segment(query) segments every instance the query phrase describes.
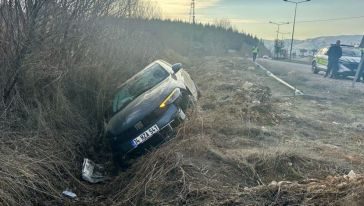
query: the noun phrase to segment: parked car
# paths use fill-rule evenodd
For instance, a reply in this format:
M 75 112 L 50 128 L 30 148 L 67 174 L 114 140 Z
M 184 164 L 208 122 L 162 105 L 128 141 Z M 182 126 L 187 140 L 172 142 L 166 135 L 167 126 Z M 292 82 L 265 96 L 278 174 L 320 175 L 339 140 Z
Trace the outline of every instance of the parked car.
M 341 46 L 342 48 L 343 54 L 339 61 L 339 66 L 338 75 L 342 77 L 355 76 L 357 68 L 358 68 L 361 58 L 361 54 L 359 50 L 357 48 L 349 46 Z M 325 47 L 327 48 L 322 48 L 318 50 L 318 52 L 314 57 L 312 63 L 312 71 L 315 75 L 321 71 L 327 71 L 328 60 L 328 56 L 327 53 L 329 48 Z
M 197 101 L 198 95 L 198 91 L 196 86 L 190 76 L 182 67 L 180 63 L 172 65 L 162 60 L 157 60 L 135 75 L 123 84 L 118 90 L 113 101 L 113 115 L 106 127 L 107 137 L 111 140 L 111 145 L 114 155 L 118 159 L 135 150 L 156 142 L 160 142 L 170 134 L 178 124 L 185 120 L 186 116 L 186 110 Z

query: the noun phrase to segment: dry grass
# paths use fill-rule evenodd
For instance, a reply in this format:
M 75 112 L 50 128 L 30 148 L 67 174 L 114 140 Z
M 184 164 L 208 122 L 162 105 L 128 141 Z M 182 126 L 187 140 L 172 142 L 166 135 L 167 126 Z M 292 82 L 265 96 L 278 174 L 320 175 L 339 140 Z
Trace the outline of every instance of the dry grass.
M 304 181 L 296 182 L 283 181 L 281 182 L 272 182 L 270 185 L 247 188 L 241 193 L 239 198 L 226 202 L 231 205 L 254 205 L 258 204 L 263 205 L 347 205 L 358 206 L 364 204 L 363 193 L 364 195 L 363 176 L 357 176 L 354 180 L 344 176 L 338 176 L 336 177 L 330 176 L 324 179 L 309 179 Z
M 89 129 L 86 121 L 71 108 L 67 107 L 70 104 L 63 102 L 62 96 L 58 94 L 53 94 L 58 97 L 58 102 L 42 99 L 38 99 L 37 109 L 29 108 L 29 104 L 19 96 L 15 96 L 13 102 L 18 107 L 10 107 L 21 114 L 28 112 L 28 117 L 14 115 L 14 111 L 10 111 L 4 110 L 1 117 L 0 154 L 0 158 L 1 166 L 0 171 L 1 175 L 0 182 L 0 205 L 23 205 L 42 204 L 47 201 L 54 200 L 61 201 L 60 192 L 67 188 L 76 185 L 83 187 L 78 181 L 72 182 L 78 178 L 73 175 L 78 173 L 79 168 L 70 165 L 78 165 L 82 151 L 82 145 L 89 145 L 86 140 L 93 131 Z M 64 105 L 59 108 L 56 103 Z M 77 120 L 77 122 L 69 121 L 70 119 Z M 38 128 L 38 130 L 30 129 L 32 128 Z M 68 131 L 63 129 L 68 127 Z
M 58 142 L 48 137 L 42 137 L 36 136 L 24 137 L 22 133 L 22 136 L 15 135 L 11 137 L 17 139 L 2 141 L 0 146 L 1 174 L 0 189 L 1 187 L 0 204 L 3 205 L 20 205 L 39 204 L 40 197 L 53 199 L 60 199 L 59 192 L 60 188 L 64 187 L 64 178 L 74 173 L 69 166 L 72 160 L 67 160 L 70 156 L 67 151 L 55 148 L 54 145 L 61 145 L 65 142 Z
M 355 181 L 350 181 L 341 175 L 348 172 L 348 165 L 335 159 L 321 157 L 315 153 L 310 154 L 306 151 L 312 147 L 303 145 L 294 147 L 286 141 L 282 133 L 289 130 L 279 131 L 281 124 L 286 124 L 286 120 L 282 119 L 277 106 L 280 102 L 272 102 L 270 90 L 253 80 L 254 75 L 247 70 L 249 64 L 242 62 L 234 64 L 235 60 L 227 61 L 221 61 L 217 58 L 197 68 L 190 69 L 203 92 L 197 111 L 185 125 L 181 126 L 177 137 L 141 158 L 127 171 L 122 173 L 110 184 L 104 186 L 104 194 L 113 194 L 106 202 L 115 205 L 303 205 L 361 205 L 363 191 L 361 175 Z M 247 78 L 253 84 L 248 88 L 243 89 Z M 213 81 L 217 77 L 222 81 Z M 253 103 L 260 100 L 260 104 Z
M 225 148 L 218 147 L 214 142 L 210 133 L 206 131 L 201 112 L 199 111 L 184 125 L 180 129 L 177 137 L 138 160 L 129 170 L 121 174 L 109 185 L 105 185 L 105 194 L 115 194 L 108 202 L 115 205 L 242 205 L 272 203 L 278 205 L 296 202 L 296 204 L 302 203 L 301 192 L 302 188 L 298 187 L 293 190 L 289 188 L 280 188 L 276 199 L 272 198 L 279 189 L 268 185 L 272 180 L 301 181 L 325 174 L 330 174 L 330 170 L 333 166 L 326 162 L 307 158 L 299 154 L 268 151 L 264 152 L 255 150 L 250 152 L 246 151 L 241 153 L 227 152 Z M 294 197 L 285 196 L 286 191 L 290 191 Z M 315 168 L 320 168 L 320 171 L 315 171 Z M 315 195 L 308 192 L 307 195 Z

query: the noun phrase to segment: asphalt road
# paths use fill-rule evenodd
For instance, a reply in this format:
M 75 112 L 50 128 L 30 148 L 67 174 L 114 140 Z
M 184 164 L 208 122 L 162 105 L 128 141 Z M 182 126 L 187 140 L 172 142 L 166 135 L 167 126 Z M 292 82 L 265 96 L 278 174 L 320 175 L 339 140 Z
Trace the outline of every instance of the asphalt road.
M 323 73 L 317 74 L 313 74 L 309 65 L 269 60 L 258 60 L 259 63 L 274 74 L 305 93 L 305 96 L 298 96 L 294 98 L 286 98 L 278 97 L 276 100 L 279 108 L 283 110 L 278 113 L 287 115 L 283 117 L 283 122 L 281 122 L 281 128 L 274 131 L 283 130 L 282 135 L 288 135 L 287 139 L 291 138 L 292 144 L 287 143 L 286 147 L 293 148 L 297 150 L 302 150 L 317 157 L 325 159 L 331 159 L 338 158 L 332 162 L 339 162 L 345 164 L 349 163 L 349 167 L 359 171 L 363 171 L 362 162 L 364 162 L 363 141 L 364 121 L 364 83 L 357 83 L 355 88 L 352 88 L 352 80 L 345 80 L 324 78 Z M 273 86 L 269 86 L 273 93 L 282 94 L 285 90 L 283 85 Z M 354 165 L 352 161 L 347 159 L 351 154 L 359 163 Z M 359 138 L 360 144 L 355 138 Z M 264 82 L 269 84 L 269 81 Z M 296 145 L 301 145 L 296 148 Z
M 259 59 L 258 62 L 260 64 L 277 76 L 298 89 L 303 91 L 307 93 L 318 95 L 322 95 L 335 91 L 339 90 L 343 92 L 348 91 L 364 91 L 364 83 L 356 83 L 354 90 L 352 87 L 352 79 L 336 79 L 324 78 L 324 74 L 322 71 L 318 74 L 313 74 L 311 70 L 311 66 L 303 64 L 287 62 L 272 60 L 263 59 Z

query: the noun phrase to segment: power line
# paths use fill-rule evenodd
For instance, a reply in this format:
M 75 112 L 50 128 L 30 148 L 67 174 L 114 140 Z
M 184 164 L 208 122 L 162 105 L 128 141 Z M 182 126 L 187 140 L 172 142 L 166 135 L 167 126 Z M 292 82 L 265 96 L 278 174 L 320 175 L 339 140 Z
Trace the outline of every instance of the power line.
M 340 18 L 324 19 L 309 20 L 301 21 L 297 21 L 297 23 L 303 23 L 318 22 L 336 21 L 346 20 L 355 19 L 364 18 L 364 16 L 354 16 L 352 17 L 344 17 Z
M 351 17 L 334 18 L 330 19 L 318 19 L 308 20 L 298 21 L 295 23 L 311 23 L 320 22 L 337 21 L 348 20 L 355 19 L 359 19 L 364 18 L 364 16 L 353 16 Z M 247 24 L 269 24 L 269 22 L 252 22 L 250 23 L 244 23 Z M 292 23 L 294 22 L 290 22 L 288 23 Z
M 128 0 L 127 5 L 127 14 L 128 18 L 131 18 L 131 0 Z

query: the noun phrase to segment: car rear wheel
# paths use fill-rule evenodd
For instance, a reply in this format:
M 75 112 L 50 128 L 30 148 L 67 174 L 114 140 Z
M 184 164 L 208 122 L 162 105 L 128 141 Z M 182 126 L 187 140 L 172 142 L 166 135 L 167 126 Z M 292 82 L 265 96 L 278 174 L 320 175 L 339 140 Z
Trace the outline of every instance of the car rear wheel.
M 312 64 L 312 71 L 314 74 L 318 74 L 319 73 L 319 69 L 317 67 L 317 63 L 314 61 Z

